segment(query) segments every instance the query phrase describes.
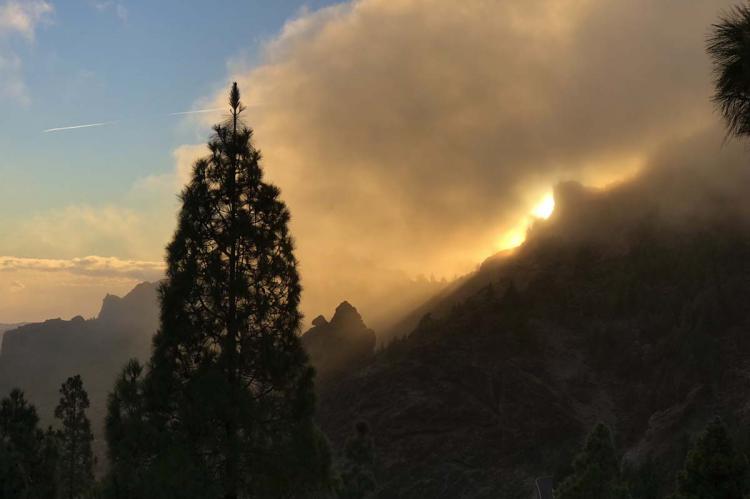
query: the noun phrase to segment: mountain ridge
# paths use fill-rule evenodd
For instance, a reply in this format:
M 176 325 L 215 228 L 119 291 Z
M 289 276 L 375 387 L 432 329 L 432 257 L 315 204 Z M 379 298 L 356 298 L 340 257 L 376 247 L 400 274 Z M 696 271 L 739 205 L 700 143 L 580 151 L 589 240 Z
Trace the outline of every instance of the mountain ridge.
M 527 498 L 536 476 L 562 476 L 589 429 L 600 420 L 612 427 L 624 457 L 623 467 L 637 471 L 652 465 L 660 494 L 668 494 L 690 438 L 712 414 L 720 414 L 735 431 L 738 441 L 750 442 L 744 429 L 750 421 L 745 401 L 750 395 L 750 388 L 744 380 L 750 373 L 750 342 L 746 338 L 750 323 L 744 305 L 750 297 L 750 232 L 746 220 L 729 211 L 705 211 L 702 224 L 689 223 L 678 213 L 662 209 L 653 180 L 683 184 L 683 180 L 662 172 L 605 190 L 590 189 L 575 183 L 560 184 L 555 190 L 556 210 L 549 220 L 534 223 L 522 247 L 487 259 L 478 270 L 412 314 L 413 330 L 385 348 L 364 368 L 321 390 L 320 422 L 336 447 L 342 447 L 356 420 L 369 422 L 381 462 L 379 497 L 500 497 Z
M 109 295 L 103 299 L 101 311 L 96 318 L 86 320 L 79 315 L 67 321 L 59 318 L 25 325 L 6 332 L 3 336 L 0 351 L 0 393 L 4 396 L 14 388 L 20 388 L 35 406 L 44 425 L 53 423 L 53 413 L 59 399 L 59 387 L 69 377 L 80 374 L 91 403 L 89 414 L 95 439 L 94 446 L 99 456 L 104 456 L 103 425 L 107 397 L 113 386 L 115 377 L 130 358 L 147 359 L 150 352 L 151 339 L 158 326 L 157 283 L 141 283 L 122 298 Z

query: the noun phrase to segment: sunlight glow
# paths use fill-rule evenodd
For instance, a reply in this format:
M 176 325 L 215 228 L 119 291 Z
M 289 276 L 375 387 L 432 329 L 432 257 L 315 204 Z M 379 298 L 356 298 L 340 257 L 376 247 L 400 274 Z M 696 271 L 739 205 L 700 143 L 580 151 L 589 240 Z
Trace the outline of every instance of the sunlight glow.
M 527 231 L 536 221 L 549 219 L 555 210 L 555 203 L 553 191 L 549 191 L 533 206 L 528 215 L 518 220 L 517 224 L 501 233 L 497 236 L 491 249 L 491 253 L 504 252 L 511 252 L 525 243 Z M 616 165 L 603 173 L 593 167 L 588 169 L 590 173 L 579 178 L 582 184 L 593 188 L 604 189 L 616 183 L 634 177 L 642 169 L 644 162 L 643 158 L 637 156 L 615 162 L 610 160 L 608 164 Z M 484 252 L 482 258 L 487 258 Z
M 549 193 L 549 194 L 533 208 L 532 213 L 534 217 L 544 219 L 548 219 L 554 211 L 555 205 L 553 194 Z
M 555 207 L 554 194 L 550 192 L 540 201 L 533 207 L 529 216 L 520 221 L 518 225 L 500 235 L 496 242 L 495 249 L 499 251 L 511 250 L 520 246 L 525 242 L 526 236 L 526 232 L 534 219 L 548 219 L 552 214 Z
M 497 241 L 496 248 L 499 251 L 509 250 L 520 246 L 525 241 L 526 225 L 511 229 L 500 236 Z

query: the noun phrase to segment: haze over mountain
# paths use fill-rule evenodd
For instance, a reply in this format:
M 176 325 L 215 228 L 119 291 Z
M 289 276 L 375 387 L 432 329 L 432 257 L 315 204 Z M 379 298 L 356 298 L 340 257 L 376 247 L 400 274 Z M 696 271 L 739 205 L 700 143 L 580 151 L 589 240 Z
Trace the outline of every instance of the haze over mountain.
M 646 174 L 607 190 L 590 189 L 576 183 L 561 183 L 555 190 L 556 209 L 550 220 L 535 223 L 524 246 L 486 260 L 479 270 L 412 313 L 416 328 L 403 339 L 394 341 L 367 366 L 322 389 L 320 422 L 339 449 L 355 421 L 369 421 L 381 461 L 379 497 L 529 497 L 535 477 L 553 475 L 558 484 L 585 434 L 598 420 L 609 424 L 625 454 L 624 467 L 635 476 L 634 484 L 662 497 L 670 492 L 690 439 L 715 414 L 722 415 L 747 453 L 749 418 L 745 402 L 750 396 L 746 359 L 750 353 L 746 304 L 750 297 L 750 206 L 743 192 L 750 174 L 738 159 L 741 148 L 730 147 L 714 158 L 696 154 L 706 143 L 683 143 Z M 742 184 L 708 180 L 708 172 L 718 171 Z M 637 481 L 644 476 L 656 477 L 651 485 Z

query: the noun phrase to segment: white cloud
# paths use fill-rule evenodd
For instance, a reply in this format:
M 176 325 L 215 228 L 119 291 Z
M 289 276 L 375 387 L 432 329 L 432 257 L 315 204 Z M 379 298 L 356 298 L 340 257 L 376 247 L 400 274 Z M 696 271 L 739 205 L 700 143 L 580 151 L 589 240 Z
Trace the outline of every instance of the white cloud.
M 12 53 L 8 53 L 4 55 L 0 51 L 0 99 L 13 101 L 23 105 L 28 105 L 30 102 L 30 97 L 22 76 L 22 66 L 21 59 L 16 55 Z
M 97 1 L 99 0 L 93 0 L 89 2 L 97 11 L 102 12 L 106 12 L 110 11 L 114 13 L 123 23 L 127 22 L 128 16 L 128 10 L 122 2 L 117 2 L 113 0 Z
M 128 17 L 128 12 L 126 8 L 121 4 L 120 5 L 119 2 L 115 8 L 116 13 L 118 17 L 121 21 L 126 22 Z
M 111 277 L 124 277 L 141 280 L 157 280 L 162 278 L 164 273 L 164 262 L 125 260 L 114 257 L 89 256 L 66 259 L 48 259 L 7 256 L 0 256 L 0 272 L 25 271 L 61 272 L 80 275 Z M 24 286 L 14 280 L 11 285 L 23 290 Z
M 176 213 L 179 208 L 179 193 L 189 180 L 194 162 L 209 152 L 204 144 L 177 147 L 173 152 L 171 170 L 137 179 L 121 198 L 112 200 L 105 204 L 73 204 L 49 210 L 40 211 L 19 219 L 0 219 L 0 230 L 10 237 L 0 238 L 0 255 L 25 255 L 54 266 L 70 269 L 70 265 L 59 262 L 81 262 L 77 255 L 93 254 L 98 255 L 115 255 L 125 262 L 159 262 L 175 226 Z
M 256 132 L 256 143 L 263 152 L 266 176 L 281 187 L 283 198 L 290 206 L 307 299 L 333 281 L 356 281 L 375 254 L 376 264 L 415 275 L 420 272 L 448 275 L 465 272 L 494 251 L 505 232 L 527 216 L 559 180 L 610 181 L 643 166 L 664 143 L 720 125 L 710 106 L 711 68 L 704 51 L 706 31 L 731 0 L 682 1 L 676 0 L 532 0 L 455 2 L 451 0 L 358 0 L 313 12 L 303 12 L 268 43 L 261 64 L 252 67 L 233 60 L 226 81 L 238 81 L 248 110 L 244 115 Z M 226 106 L 226 88 L 195 104 L 202 107 Z
M 166 190 L 142 194 L 140 200 L 137 196 L 106 205 L 91 205 L 81 204 L 40 212 L 18 220 L 3 220 L 7 237 L 0 239 L 0 254 L 48 258 L 71 258 L 85 254 L 116 255 L 122 258 L 137 260 L 159 260 L 162 255 L 162 250 L 174 225 L 173 207 L 177 203 L 175 194 L 165 195 Z
M 47 22 L 54 10 L 51 4 L 42 0 L 7 0 L 5 3 L 0 5 L 0 35 L 15 34 L 19 34 L 29 40 L 34 40 L 36 28 L 40 23 Z
M 182 145 L 175 149 L 172 153 L 174 160 L 174 169 L 168 173 L 150 175 L 137 180 L 133 187 L 133 191 L 140 194 L 155 195 L 169 195 L 180 192 L 185 185 L 190 179 L 193 165 L 197 159 L 208 154 L 208 150 L 205 144 L 198 144 L 194 145 Z
M 7 44 L 4 38 L 16 35 L 20 36 L 30 43 L 34 41 L 38 25 L 49 22 L 54 9 L 50 3 L 42 0 L 7 0 L 0 5 L 0 100 L 5 100 L 17 103 L 21 105 L 28 105 L 31 99 L 23 79 L 22 66 L 22 60 Z

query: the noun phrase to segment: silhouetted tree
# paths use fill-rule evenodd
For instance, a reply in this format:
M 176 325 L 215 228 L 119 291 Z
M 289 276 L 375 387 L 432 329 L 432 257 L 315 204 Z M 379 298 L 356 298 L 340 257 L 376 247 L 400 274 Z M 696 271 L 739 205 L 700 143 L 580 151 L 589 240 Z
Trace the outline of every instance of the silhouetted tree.
M 60 448 L 59 433 L 49 426 L 44 433 L 41 447 L 40 466 L 40 475 L 42 478 L 39 484 L 39 490 L 38 497 L 51 499 L 59 497 L 60 485 Z
M 54 446 L 54 437 L 46 443 L 45 435 L 38 427 L 38 418 L 35 408 L 26 401 L 22 391 L 15 389 L 0 402 L 0 499 L 47 499 L 54 496 L 55 486 L 55 455 L 47 445 Z
M 614 446 L 609 428 L 602 423 L 598 423 L 588 436 L 583 449 L 575 458 L 573 464 L 573 473 L 566 478 L 555 490 L 555 499 L 624 499 L 630 497 L 627 487 L 620 476 L 619 461 Z
M 339 497 L 343 499 L 363 499 L 376 489 L 375 474 L 375 454 L 372 439 L 369 433 L 369 425 L 365 422 L 359 422 L 355 427 L 355 435 L 348 440 L 345 446 L 344 459 L 341 472 L 342 486 Z
M 725 426 L 720 419 L 716 417 L 697 438 L 688 452 L 683 469 L 678 472 L 675 499 L 742 499 L 750 490 L 748 486 L 748 463 L 745 456 L 735 451 Z
M 110 496 L 119 499 L 135 499 L 146 496 L 145 489 L 145 475 L 149 457 L 155 453 L 154 445 L 156 441 L 153 429 L 148 423 L 143 390 L 143 368 L 137 360 L 132 359 L 125 367 L 116 382 L 113 392 L 109 395 L 105 425 L 105 434 L 108 448 L 109 470 L 105 483 L 105 489 Z
M 663 478 L 668 475 L 668 472 L 661 463 L 650 457 L 646 460 L 638 464 L 632 463 L 626 467 L 623 474 L 633 497 L 639 499 L 660 499 L 664 497 L 662 490 L 664 487 Z
M 160 448 L 153 462 L 160 468 L 159 476 L 178 490 L 199 476 L 203 482 L 191 485 L 200 488 L 188 495 L 206 497 L 301 497 L 326 490 L 331 486 L 330 457 L 326 440 L 313 424 L 314 401 L 313 372 L 298 337 L 301 318 L 298 308 L 301 288 L 288 225 L 290 213 L 279 197 L 279 189 L 263 181 L 259 153 L 251 143 L 252 131 L 242 123 L 240 96 L 236 83 L 230 91 L 230 120 L 216 127 L 208 146 L 210 154 L 194 164 L 192 179 L 181 194 L 183 204 L 174 238 L 167 249 L 167 279 L 161 287 L 161 326 L 154 340 L 154 351 L 145 382 L 149 422 L 159 430 Z
M 717 24 L 713 25 L 713 31 L 708 40 L 707 50 L 714 62 L 715 86 L 714 101 L 726 121 L 729 133 L 738 136 L 745 136 L 750 135 L 750 6 L 742 5 L 734 8 L 723 15 Z
M 93 465 L 94 461 L 91 444 L 93 440 L 90 423 L 85 411 L 89 408 L 89 400 L 80 376 L 76 375 L 67 379 L 60 388 L 61 399 L 55 410 L 55 417 L 61 421 L 62 427 L 59 433 L 59 440 L 61 493 L 65 499 L 74 499 L 80 497 L 88 491 L 93 484 Z

